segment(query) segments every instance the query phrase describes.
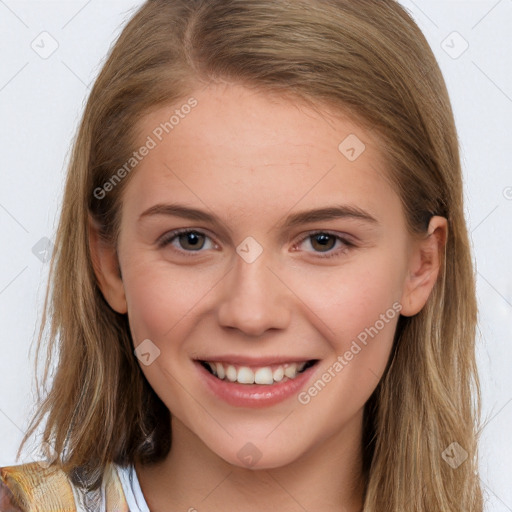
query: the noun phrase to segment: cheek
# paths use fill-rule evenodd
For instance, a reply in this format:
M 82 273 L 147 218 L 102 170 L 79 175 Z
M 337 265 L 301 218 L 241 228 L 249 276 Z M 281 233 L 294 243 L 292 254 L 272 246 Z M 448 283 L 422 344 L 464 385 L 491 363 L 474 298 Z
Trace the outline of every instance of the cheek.
M 345 266 L 333 267 L 322 272 L 311 273 L 309 277 L 302 276 L 297 282 L 297 293 L 324 324 L 322 331 L 336 349 L 343 350 L 347 343 L 376 324 L 383 337 L 392 337 L 393 331 L 391 324 L 397 315 L 398 302 L 401 296 L 401 288 L 403 280 L 403 264 L 393 255 L 386 257 L 385 253 L 379 252 L 353 262 Z
M 375 389 L 387 365 L 393 344 L 394 335 L 401 308 L 399 301 L 401 272 L 399 266 L 393 266 L 389 260 L 381 259 L 373 265 L 361 267 L 360 272 L 355 268 L 346 273 L 340 270 L 332 280 L 317 281 L 317 284 L 325 284 L 323 291 L 321 286 L 304 288 L 304 292 L 309 289 L 309 306 L 323 322 L 317 322 L 329 326 L 322 329 L 330 351 L 310 386 L 299 395 L 299 403 L 311 407 L 312 415 L 318 417 L 322 414 L 328 414 L 334 431 L 353 414 L 362 408 Z
M 133 338 L 136 344 L 144 339 L 149 338 L 163 350 L 169 346 L 167 341 L 184 339 L 185 335 L 192 329 L 197 318 L 197 312 L 202 310 L 224 274 L 218 270 L 205 272 L 194 266 L 177 266 L 156 258 L 149 253 L 123 262 L 123 279 L 128 307 L 128 315 Z

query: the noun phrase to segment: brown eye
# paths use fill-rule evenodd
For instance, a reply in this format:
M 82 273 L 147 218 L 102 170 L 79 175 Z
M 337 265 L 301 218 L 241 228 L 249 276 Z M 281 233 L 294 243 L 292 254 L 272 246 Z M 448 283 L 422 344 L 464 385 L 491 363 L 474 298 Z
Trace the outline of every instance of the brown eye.
M 204 252 L 208 249 L 215 249 L 215 244 L 211 238 L 207 234 L 191 229 L 180 229 L 165 234 L 156 242 L 161 249 L 169 246 L 176 252 L 185 255 L 190 255 L 195 252 L 196 253 Z
M 203 234 L 197 232 L 191 231 L 178 235 L 178 239 L 181 247 L 186 250 L 196 250 L 200 249 L 204 246 L 205 238 Z
M 320 252 L 329 251 L 335 246 L 336 242 L 336 236 L 325 233 L 317 233 L 319 234 L 311 235 L 310 237 L 312 241 L 311 245 L 315 250 L 319 250 Z
M 312 246 L 308 249 L 306 246 L 305 252 L 316 255 L 319 258 L 328 258 L 341 256 L 346 253 L 351 249 L 356 248 L 355 244 L 351 242 L 348 236 L 341 236 L 338 234 L 321 231 L 317 231 L 304 236 L 294 247 L 294 251 L 300 246 L 308 245 Z

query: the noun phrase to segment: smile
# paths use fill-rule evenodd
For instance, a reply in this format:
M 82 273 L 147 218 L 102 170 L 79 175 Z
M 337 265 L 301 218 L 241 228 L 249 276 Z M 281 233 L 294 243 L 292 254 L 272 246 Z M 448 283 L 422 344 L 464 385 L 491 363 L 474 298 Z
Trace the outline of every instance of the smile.
M 200 379 L 207 391 L 212 396 L 236 407 L 259 408 L 272 406 L 295 396 L 303 389 L 318 370 L 320 359 L 310 359 L 294 360 L 290 358 L 245 358 L 234 354 L 227 357 L 211 357 L 199 358 L 194 360 Z
M 200 361 L 201 365 L 214 376 L 223 381 L 242 384 L 256 384 L 269 385 L 294 379 L 300 374 L 315 364 L 318 360 L 311 360 L 309 361 L 295 362 L 257 367 L 232 364 L 224 362 L 210 361 Z

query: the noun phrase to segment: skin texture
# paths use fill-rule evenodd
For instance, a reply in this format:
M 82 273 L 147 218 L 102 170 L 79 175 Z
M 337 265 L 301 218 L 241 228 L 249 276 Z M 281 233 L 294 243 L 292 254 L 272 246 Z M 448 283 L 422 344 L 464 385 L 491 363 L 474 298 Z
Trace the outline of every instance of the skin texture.
M 117 249 L 102 244 L 91 226 L 91 241 L 96 272 L 103 294 L 113 309 L 128 316 L 135 346 L 149 338 L 161 352 L 150 366 L 140 365 L 147 379 L 172 413 L 173 448 L 165 461 L 151 467 L 136 466 L 143 492 L 152 511 L 196 509 L 200 512 L 222 510 L 298 510 L 357 511 L 362 507 L 361 444 L 363 406 L 377 385 L 388 360 L 398 316 L 394 316 L 307 405 L 299 403 L 296 396 L 262 410 L 231 406 L 209 393 L 200 379 L 193 358 L 215 359 L 217 354 L 234 354 L 248 357 L 285 356 L 320 360 L 308 385 L 318 379 L 351 345 L 352 341 L 398 302 L 403 315 L 414 315 L 422 309 L 436 280 L 447 232 L 446 219 L 433 217 L 426 237 L 419 239 L 408 234 L 400 200 L 387 179 L 384 163 L 373 136 L 343 116 L 233 84 L 216 84 L 193 93 L 199 104 L 140 162 L 124 192 L 119 243 Z M 285 229 L 280 226 L 289 214 L 334 205 L 352 205 L 370 214 L 377 222 L 351 218 L 316 221 Z M 155 204 L 181 203 L 219 216 L 220 225 L 161 214 L 139 216 Z M 175 105 L 161 108 L 144 118 L 139 125 L 140 143 L 176 109 Z M 158 246 L 159 237 L 178 228 L 192 228 L 207 234 L 193 247 L 184 236 L 163 247 Z M 337 147 L 351 133 L 367 145 L 363 153 L 351 162 Z M 249 264 L 235 250 L 250 235 L 264 250 L 256 260 Z M 254 466 L 246 468 L 236 453 L 250 441 L 262 455 Z M 333 236 L 324 247 L 309 235 L 319 231 L 338 235 L 355 245 L 347 245 Z

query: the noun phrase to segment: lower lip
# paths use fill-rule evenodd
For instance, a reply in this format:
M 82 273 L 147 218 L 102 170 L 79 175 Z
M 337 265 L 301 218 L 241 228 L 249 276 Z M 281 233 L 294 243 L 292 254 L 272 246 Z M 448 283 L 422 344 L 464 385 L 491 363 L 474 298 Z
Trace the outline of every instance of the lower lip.
M 314 372 L 318 363 L 299 374 L 293 379 L 288 379 L 287 381 L 270 385 L 254 384 L 242 384 L 235 382 L 220 380 L 203 367 L 201 363 L 195 361 L 202 379 L 206 384 L 209 390 L 213 392 L 215 396 L 222 399 L 231 405 L 239 407 L 261 408 L 273 405 L 283 401 L 292 396 L 297 394 L 305 385 Z

